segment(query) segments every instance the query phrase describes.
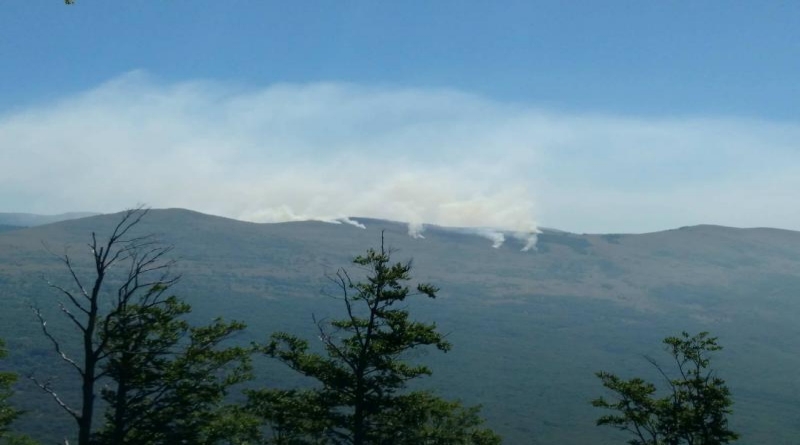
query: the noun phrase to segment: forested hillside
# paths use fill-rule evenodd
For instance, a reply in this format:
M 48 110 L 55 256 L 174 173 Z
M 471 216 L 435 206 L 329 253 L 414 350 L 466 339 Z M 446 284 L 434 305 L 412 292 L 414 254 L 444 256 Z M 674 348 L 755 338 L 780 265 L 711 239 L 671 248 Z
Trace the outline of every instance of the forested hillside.
M 341 316 L 341 302 L 333 297 L 329 278 L 367 248 L 380 245 L 381 231 L 397 260 L 413 258 L 414 279 L 439 286 L 438 298 L 408 301 L 407 308 L 421 322 L 435 322 L 453 348 L 445 354 L 424 353 L 412 358 L 431 365 L 432 376 L 413 383 L 413 388 L 434 389 L 447 399 L 460 399 L 468 406 L 480 404 L 488 425 L 510 444 L 622 444 L 627 437 L 610 429 L 594 426 L 600 413 L 588 403 L 605 392 L 593 373 L 606 368 L 625 376 L 651 376 L 653 368 L 641 355 L 659 357 L 661 338 L 682 331 L 712 331 L 726 347 L 714 360 L 732 390 L 734 405 L 731 427 L 742 434 L 742 443 L 795 444 L 800 416 L 797 344 L 800 332 L 795 316 L 800 308 L 800 233 L 773 229 L 738 229 L 715 226 L 697 226 L 647 234 L 582 235 L 544 230 L 534 251 L 520 252 L 521 243 L 510 238 L 496 250 L 486 238 L 440 227 L 427 227 L 424 239 L 409 238 L 404 223 L 354 218 L 366 226 L 312 222 L 254 224 L 173 209 L 152 211 L 136 230 L 153 234 L 171 246 L 181 280 L 170 290 L 192 305 L 191 321 L 207 325 L 216 316 L 244 322 L 248 328 L 233 338 L 233 344 L 248 345 L 252 341 L 264 342 L 277 330 L 311 340 L 319 335 L 313 320 Z M 91 273 L 87 245 L 91 232 L 108 233 L 120 215 L 103 215 L 0 233 L 0 338 L 5 338 L 10 355 L 3 365 L 22 375 L 50 373 L 66 399 L 76 400 L 78 388 L 43 337 L 30 305 L 41 307 L 53 332 L 68 338 L 75 333 L 59 312 L 56 293 L 46 282 L 68 284 L 70 277 L 55 255 L 69 253 L 80 273 Z M 51 441 L 69 433 L 70 421 L 39 388 L 23 380 L 16 386 L 15 404 L 29 411 L 16 425 L 36 437 Z M 275 360 L 263 356 L 255 361 L 256 385 L 282 387 L 307 383 Z

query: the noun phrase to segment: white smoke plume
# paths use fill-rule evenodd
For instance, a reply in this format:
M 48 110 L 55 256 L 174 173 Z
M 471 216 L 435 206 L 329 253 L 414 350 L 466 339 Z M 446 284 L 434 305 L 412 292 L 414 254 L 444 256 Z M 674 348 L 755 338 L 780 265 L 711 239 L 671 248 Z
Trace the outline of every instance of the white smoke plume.
M 343 217 L 338 219 L 339 222 L 351 225 L 361 229 L 366 229 L 366 227 L 364 224 L 352 219 L 348 217 Z
M 425 229 L 424 224 L 419 222 L 408 222 L 408 235 L 413 238 L 418 239 L 425 239 L 423 233 Z
M 536 250 L 536 244 L 538 241 L 538 234 L 542 232 L 537 229 L 528 233 L 520 232 L 514 233 L 514 237 L 523 242 L 524 244 L 520 251 L 526 252 L 532 250 Z
M 479 230 L 475 231 L 478 235 L 486 238 L 492 241 L 492 247 L 497 248 L 501 247 L 505 241 L 505 236 L 503 233 L 490 229 Z
M 533 227 L 527 232 L 520 231 L 510 232 L 505 232 L 496 228 L 480 227 L 468 228 L 470 227 L 445 227 L 444 229 L 449 231 L 477 236 L 488 239 L 492 243 L 491 246 L 496 249 L 504 245 L 507 235 L 520 241 L 524 246 L 519 250 L 524 252 L 536 249 L 536 245 L 540 231 L 538 228 Z

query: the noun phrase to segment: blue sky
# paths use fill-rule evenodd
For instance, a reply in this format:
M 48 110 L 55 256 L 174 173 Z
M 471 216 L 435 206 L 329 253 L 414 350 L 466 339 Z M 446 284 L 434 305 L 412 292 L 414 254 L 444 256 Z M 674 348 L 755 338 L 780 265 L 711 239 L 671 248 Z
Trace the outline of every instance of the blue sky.
M 655 114 L 717 114 L 794 120 L 800 95 L 796 77 L 800 69 L 800 4 L 793 2 L 710 1 L 706 2 L 561 2 L 509 1 L 500 6 L 490 2 L 448 1 L 370 2 L 172 1 L 80 1 L 75 6 L 62 9 L 56 0 L 8 2 L 0 16 L 3 99 L 5 106 L 84 90 L 132 69 L 143 69 L 171 82 L 204 77 L 257 85 L 279 82 L 336 81 L 460 89 L 502 100 L 546 105 L 561 109 Z
M 699 223 L 800 228 L 800 210 L 793 210 L 800 162 L 798 105 L 800 101 L 800 2 L 510 2 L 428 1 L 387 2 L 149 1 L 106 2 L 81 0 L 69 8 L 54 0 L 7 3 L 0 14 L 0 155 L 9 172 L 0 181 L 0 211 L 55 212 L 69 210 L 111 211 L 143 201 L 155 206 L 181 206 L 239 218 L 264 221 L 361 215 L 465 226 L 497 226 L 524 232 L 539 224 L 577 231 L 646 231 Z M 151 185 L 96 186 L 74 178 L 81 168 L 111 172 L 123 181 L 136 182 L 131 173 L 145 164 L 158 176 Z M 384 177 L 356 179 L 363 169 L 387 170 L 386 163 L 394 166 Z M 443 192 L 431 199 L 430 187 Z

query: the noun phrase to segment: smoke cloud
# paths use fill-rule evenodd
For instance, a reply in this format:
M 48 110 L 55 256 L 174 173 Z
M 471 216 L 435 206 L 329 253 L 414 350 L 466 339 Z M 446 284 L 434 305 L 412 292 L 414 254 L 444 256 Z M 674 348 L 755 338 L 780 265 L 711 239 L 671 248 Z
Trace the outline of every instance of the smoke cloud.
M 557 112 L 498 102 L 452 90 L 373 87 L 339 83 L 281 84 L 258 88 L 203 81 L 163 83 L 136 71 L 79 94 L 0 114 L 0 211 L 51 213 L 80 210 L 112 212 L 142 201 L 154 207 L 185 207 L 208 213 L 257 222 L 319 220 L 361 226 L 352 216 L 407 221 L 410 235 L 423 238 L 426 224 L 461 228 L 486 239 L 497 248 L 510 236 L 522 241 L 527 251 L 535 246 L 539 220 L 552 227 L 580 231 L 643 231 L 704 222 L 800 228 L 800 211 L 794 203 L 794 190 L 800 189 L 800 156 L 795 148 L 800 136 L 799 125 L 728 118 L 643 119 Z

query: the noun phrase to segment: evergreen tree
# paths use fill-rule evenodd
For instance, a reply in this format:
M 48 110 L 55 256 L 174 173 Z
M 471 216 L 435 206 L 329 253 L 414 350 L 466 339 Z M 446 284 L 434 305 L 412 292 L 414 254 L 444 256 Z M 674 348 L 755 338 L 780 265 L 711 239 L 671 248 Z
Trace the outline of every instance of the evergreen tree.
M 405 387 L 409 381 L 432 373 L 428 367 L 403 360 L 406 353 L 416 348 L 428 346 L 447 352 L 451 346 L 436 329 L 436 325 L 410 320 L 408 311 L 400 305 L 409 297 L 416 295 L 435 298 L 437 288 L 428 284 L 418 284 L 414 293 L 404 282 L 410 280 L 411 262 L 391 264 L 390 255 L 382 243 L 379 251 L 369 249 L 366 255 L 355 258 L 354 263 L 368 271 L 365 281 L 354 282 L 346 271 L 340 270 L 334 279 L 341 291 L 346 312 L 344 319 L 317 322 L 318 332 L 324 348 L 324 354 L 309 351 L 309 342 L 286 333 L 276 333 L 264 351 L 268 355 L 277 358 L 298 372 L 319 382 L 320 388 L 301 390 L 263 390 L 250 392 L 250 407 L 272 425 L 274 444 L 319 444 L 326 443 L 359 445 L 372 444 L 499 444 L 497 436 L 481 427 L 476 408 L 464 409 L 457 403 L 446 402 L 426 392 L 408 392 Z
M 17 381 L 17 374 L 10 372 L 0 372 L 0 444 L 7 445 L 34 445 L 38 444 L 27 436 L 10 432 L 10 426 L 22 412 L 12 407 L 8 400 L 13 393 L 12 386 Z M 0 338 L 0 359 L 6 358 L 7 354 L 5 347 L 5 343 Z
M 17 378 L 16 374 L 9 372 L 0 372 L 0 439 L 8 434 L 10 425 L 19 415 L 19 411 L 13 408 L 8 401 L 12 394 L 12 386 Z M 5 343 L 0 338 L 0 359 L 5 358 L 7 354 L 5 347 Z
M 729 443 L 738 439 L 738 434 L 728 428 L 727 416 L 731 413 L 732 400 L 726 383 L 711 369 L 708 353 L 721 350 L 716 338 L 705 332 L 692 336 L 685 332 L 679 337 L 669 337 L 664 340 L 677 369 L 674 377 L 670 377 L 665 370 L 652 359 L 650 361 L 664 378 L 668 386 L 667 396 L 656 397 L 656 385 L 639 378 L 626 380 L 607 372 L 597 373 L 604 386 L 616 394 L 617 401 L 609 401 L 602 397 L 592 401 L 593 406 L 617 411 L 617 414 L 604 415 L 598 419 L 597 425 L 609 425 L 635 435 L 628 443 L 632 445 L 716 445 Z
M 104 373 L 112 382 L 101 393 L 108 406 L 105 425 L 95 436 L 95 443 L 114 445 L 137 444 L 213 444 L 224 440 L 235 441 L 231 436 L 237 421 L 227 414 L 234 408 L 223 404 L 230 386 L 250 379 L 250 348 L 235 347 L 219 348 L 220 343 L 245 328 L 240 322 L 226 323 L 219 320 L 208 326 L 192 327 L 181 317 L 190 311 L 190 306 L 173 296 L 162 298 L 162 291 L 155 287 L 138 303 L 124 308 L 116 313 L 106 332 L 108 359 L 102 366 Z

